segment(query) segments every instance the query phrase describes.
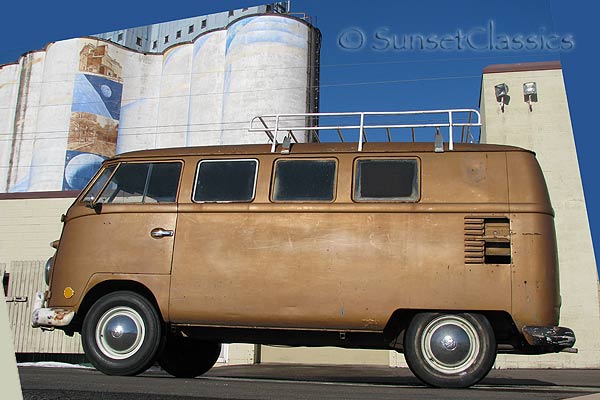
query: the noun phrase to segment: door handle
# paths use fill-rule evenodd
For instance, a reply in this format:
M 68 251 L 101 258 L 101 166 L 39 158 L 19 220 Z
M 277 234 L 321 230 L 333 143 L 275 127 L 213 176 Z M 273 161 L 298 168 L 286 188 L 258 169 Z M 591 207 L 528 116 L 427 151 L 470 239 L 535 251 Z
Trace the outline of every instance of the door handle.
M 158 239 L 159 239 L 163 237 L 174 236 L 174 231 L 172 230 L 166 230 L 162 228 L 154 228 L 150 233 L 151 237 Z

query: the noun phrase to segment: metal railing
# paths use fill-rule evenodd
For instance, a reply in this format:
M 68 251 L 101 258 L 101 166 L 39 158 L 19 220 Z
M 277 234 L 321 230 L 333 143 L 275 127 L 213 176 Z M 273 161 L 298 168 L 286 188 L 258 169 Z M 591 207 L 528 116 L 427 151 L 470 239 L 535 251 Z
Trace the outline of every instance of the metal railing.
M 471 131 L 472 127 L 481 127 L 481 119 L 479 111 L 472 109 L 451 109 L 443 110 L 400 111 L 394 112 L 350 112 L 328 113 L 280 114 L 257 116 L 251 119 L 249 133 L 265 132 L 272 144 L 271 151 L 275 152 L 280 132 L 286 133 L 281 143 L 299 142 L 298 138 L 299 132 L 307 133 L 306 142 L 322 142 L 320 135 L 322 131 L 334 131 L 341 142 L 347 142 L 344 131 L 353 130 L 358 130 L 357 150 L 362 151 L 364 143 L 368 141 L 367 131 L 384 130 L 387 141 L 392 142 L 392 130 L 410 130 L 412 142 L 415 142 L 415 130 L 427 128 L 436 130 L 434 140 L 437 144 L 443 138 L 439 130 L 447 127 L 448 145 L 449 151 L 454 149 L 454 127 L 461 127 L 460 143 L 474 143 L 475 139 Z M 415 121 L 407 121 L 408 123 L 389 122 L 385 123 L 377 123 L 368 121 L 374 119 L 400 119 L 407 118 L 424 117 L 430 118 L 431 122 Z M 341 119 L 351 119 L 350 123 L 339 124 L 321 124 L 328 119 L 333 119 L 337 121 Z

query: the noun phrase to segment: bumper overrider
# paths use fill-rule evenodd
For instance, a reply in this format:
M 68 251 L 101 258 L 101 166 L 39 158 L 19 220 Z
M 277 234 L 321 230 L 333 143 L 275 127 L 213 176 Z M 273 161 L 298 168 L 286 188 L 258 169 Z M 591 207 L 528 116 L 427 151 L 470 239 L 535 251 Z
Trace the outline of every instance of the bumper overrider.
M 39 291 L 36 294 L 32 315 L 32 327 L 36 328 L 37 327 L 52 329 L 56 327 L 63 327 L 70 324 L 75 314 L 74 311 L 61 308 L 48 308 L 44 307 L 46 304 L 46 293 Z
M 576 340 L 574 332 L 569 328 L 554 326 L 525 326 L 522 330 L 525 339 L 529 345 L 541 351 L 539 353 L 558 352 L 562 351 L 576 353 L 578 350 L 573 348 Z

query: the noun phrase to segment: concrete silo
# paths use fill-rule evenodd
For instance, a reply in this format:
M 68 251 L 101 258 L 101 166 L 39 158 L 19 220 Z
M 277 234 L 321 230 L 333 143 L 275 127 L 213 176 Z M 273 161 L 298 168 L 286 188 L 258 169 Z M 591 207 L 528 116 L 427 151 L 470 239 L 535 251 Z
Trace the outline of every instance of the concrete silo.
M 53 42 L 43 50 L 25 54 L 18 63 L 0 67 L 0 78 L 8 82 L 0 90 L 3 133 L 2 140 L 7 143 L 0 156 L 4 192 L 28 192 L 80 190 L 105 159 L 126 151 L 166 147 L 267 142 L 266 134 L 247 132 L 251 118 L 259 114 L 305 113 L 318 111 L 318 55 L 321 33 L 306 20 L 279 13 L 262 13 L 222 19 L 222 26 L 200 32 L 189 40 L 178 42 L 160 52 L 143 52 L 107 40 L 89 37 Z M 174 21 L 167 28 L 181 30 Z

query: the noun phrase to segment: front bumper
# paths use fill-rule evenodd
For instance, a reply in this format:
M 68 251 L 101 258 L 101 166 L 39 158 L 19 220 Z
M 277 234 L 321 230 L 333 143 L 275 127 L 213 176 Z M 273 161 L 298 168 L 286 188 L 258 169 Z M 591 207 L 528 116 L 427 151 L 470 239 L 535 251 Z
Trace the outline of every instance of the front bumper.
M 75 311 L 59 308 L 48 308 L 44 307 L 46 303 L 46 297 L 45 292 L 37 292 L 34 303 L 32 315 L 32 327 L 36 328 L 37 327 L 46 328 L 63 327 L 70 324 L 75 314 Z
M 540 353 L 547 353 L 564 351 L 571 352 L 577 352 L 577 349 L 572 349 L 576 340 L 574 332 L 569 328 L 554 326 L 525 326 L 522 330 L 525 339 L 529 345 L 537 349 Z

